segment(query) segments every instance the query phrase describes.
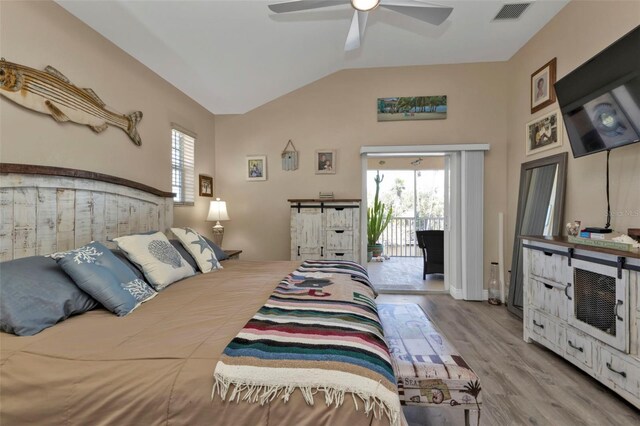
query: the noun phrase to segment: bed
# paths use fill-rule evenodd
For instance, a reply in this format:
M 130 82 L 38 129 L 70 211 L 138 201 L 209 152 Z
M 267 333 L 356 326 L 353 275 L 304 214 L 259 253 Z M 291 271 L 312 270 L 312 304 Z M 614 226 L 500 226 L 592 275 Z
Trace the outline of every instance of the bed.
M 264 303 L 281 280 L 298 266 L 299 262 L 258 262 L 235 260 L 223 263 L 224 269 L 212 273 L 193 276 L 170 286 L 128 316 L 118 317 L 103 309 L 96 309 L 70 318 L 33 336 L 22 337 L 0 332 L 0 425 L 38 424 L 199 425 L 389 425 L 389 420 L 383 416 L 365 415 L 355 398 L 345 398 L 341 406 L 327 406 L 320 400 L 310 407 L 299 392 L 294 392 L 286 404 L 280 397 L 264 405 L 241 401 L 228 402 L 212 394 L 214 368 L 226 346 Z M 107 183 L 84 177 L 51 178 L 40 174 L 21 177 L 4 169 L 2 194 L 6 211 L 10 194 L 12 210 L 34 208 L 33 204 L 22 202 L 33 191 L 35 205 L 43 202 L 39 192 L 52 192 L 57 203 L 72 193 L 75 207 L 73 234 L 60 225 L 60 206 L 49 207 L 57 217 L 58 226 L 48 232 L 39 229 L 40 213 L 33 213 L 33 227 L 19 227 L 27 239 L 14 239 L 10 248 L 5 240 L 2 244 L 4 258 L 44 253 L 51 248 L 42 243 L 43 239 L 77 246 L 92 240 L 94 232 L 104 238 L 148 230 L 156 226 L 167 228 L 171 222 L 169 198 L 119 183 Z M 77 200 L 113 199 L 119 216 L 109 228 L 108 204 L 103 204 L 103 221 L 85 217 Z M 90 232 L 83 231 L 82 223 L 88 223 Z M 91 208 L 86 213 L 94 216 L 96 209 Z M 25 221 L 22 214 L 13 221 Z

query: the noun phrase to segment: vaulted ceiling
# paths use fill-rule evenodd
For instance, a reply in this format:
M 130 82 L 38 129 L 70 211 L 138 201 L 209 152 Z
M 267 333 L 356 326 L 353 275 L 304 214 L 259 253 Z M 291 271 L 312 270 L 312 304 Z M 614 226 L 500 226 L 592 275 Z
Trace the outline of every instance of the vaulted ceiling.
M 172 1 L 93 0 L 89 1 L 57 0 L 60 5 L 209 110 L 215 114 L 243 113 L 334 72 L 344 69 L 357 68 L 501 61 L 506 61 L 567 4 L 568 0 L 534 1 L 519 19 L 510 21 L 492 21 L 505 2 L 489 0 L 438 0 L 437 4 L 453 6 L 454 10 L 443 24 L 436 26 L 379 7 L 370 13 L 362 47 L 356 51 L 345 53 L 344 45 L 353 14 L 350 4 L 288 14 L 275 14 L 267 8 L 269 1 L 222 0 Z

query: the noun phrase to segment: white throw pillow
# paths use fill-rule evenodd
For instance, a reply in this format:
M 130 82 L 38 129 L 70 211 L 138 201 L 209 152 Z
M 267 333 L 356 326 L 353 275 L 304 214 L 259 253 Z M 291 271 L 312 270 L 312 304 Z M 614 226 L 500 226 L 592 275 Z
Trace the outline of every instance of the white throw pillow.
M 206 273 L 216 269 L 223 269 L 215 255 L 214 251 L 202 236 L 191 228 L 171 228 L 171 230 L 185 248 L 192 256 L 195 260 L 201 272 Z
M 171 244 L 165 235 L 161 232 L 157 232 L 149 235 L 133 235 L 116 238 L 113 240 L 125 254 L 127 258 L 141 268 L 148 282 L 153 286 L 155 290 L 159 291 L 178 280 L 194 275 L 195 271 Z

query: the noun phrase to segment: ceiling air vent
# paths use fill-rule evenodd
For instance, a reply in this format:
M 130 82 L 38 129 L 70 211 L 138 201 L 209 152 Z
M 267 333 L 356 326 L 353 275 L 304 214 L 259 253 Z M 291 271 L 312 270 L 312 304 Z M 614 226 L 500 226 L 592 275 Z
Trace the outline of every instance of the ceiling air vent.
M 522 3 L 516 3 L 504 4 L 502 8 L 498 12 L 494 19 L 495 20 L 514 20 L 520 18 L 523 12 L 528 8 L 531 3 L 529 2 L 524 2 Z

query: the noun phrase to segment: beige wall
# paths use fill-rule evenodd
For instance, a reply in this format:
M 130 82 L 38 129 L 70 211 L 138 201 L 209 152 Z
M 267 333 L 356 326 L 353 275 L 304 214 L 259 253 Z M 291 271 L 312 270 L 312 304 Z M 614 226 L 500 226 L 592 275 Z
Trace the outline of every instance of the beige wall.
M 497 259 L 497 213 L 506 209 L 506 93 L 507 63 L 480 63 L 474 64 L 347 70 L 333 74 L 243 115 L 216 116 L 216 177 L 220 196 L 227 201 L 231 220 L 226 222 L 225 247 L 244 249 L 243 257 L 251 259 L 287 259 L 289 255 L 289 207 L 286 199 L 317 197 L 319 191 L 333 191 L 337 197 L 361 198 L 361 168 L 359 150 L 362 145 L 390 145 L 488 143 L 492 146 L 485 159 L 485 264 Z M 377 123 L 376 99 L 380 97 L 447 94 L 449 114 L 446 120 Z M 243 174 L 245 155 L 262 154 L 268 156 L 268 180 L 264 182 L 246 182 Z M 314 150 L 324 148 L 337 149 L 337 173 L 333 175 L 314 175 L 313 166 Z M 292 139 L 300 152 L 300 168 L 295 171 L 281 171 L 280 154 L 288 139 Z
M 640 1 L 609 1 L 574 1 L 564 8 L 509 61 L 508 154 L 508 190 L 507 241 L 511 244 L 514 236 L 520 168 L 521 163 L 565 151 L 569 152 L 567 191 L 564 225 L 567 221 L 582 220 L 583 225 L 604 226 L 606 219 L 605 171 L 607 154 L 601 153 L 574 159 L 571 153 L 568 137 L 564 131 L 562 147 L 532 156 L 525 156 L 524 130 L 526 122 L 558 108 L 557 103 L 530 115 L 529 85 L 531 73 L 556 56 L 558 80 L 563 77 L 639 24 L 640 12 Z M 611 151 L 611 190 L 612 226 L 615 230 L 625 232 L 630 227 L 640 227 L 640 143 Z M 510 264 L 512 245 L 505 250 L 507 258 L 506 265 Z
M 0 51 L 7 60 L 39 69 L 51 64 L 80 87 L 90 87 L 109 105 L 122 112 L 140 110 L 145 114 L 138 128 L 143 143 L 141 147 L 135 146 L 121 129 L 111 127 L 101 134 L 94 134 L 88 127 L 70 123 L 57 123 L 50 116 L 30 111 L 0 96 L 0 158 L 2 162 L 48 165 L 81 169 L 113 175 L 137 181 L 165 191 L 171 191 L 170 158 L 170 123 L 174 122 L 198 134 L 196 173 L 214 175 L 214 124 L 213 115 L 140 63 L 51 1 L 0 1 Z M 209 199 L 197 197 L 196 207 L 180 207 L 175 209 L 175 224 L 193 226 L 203 230 L 210 228 L 204 221 Z

